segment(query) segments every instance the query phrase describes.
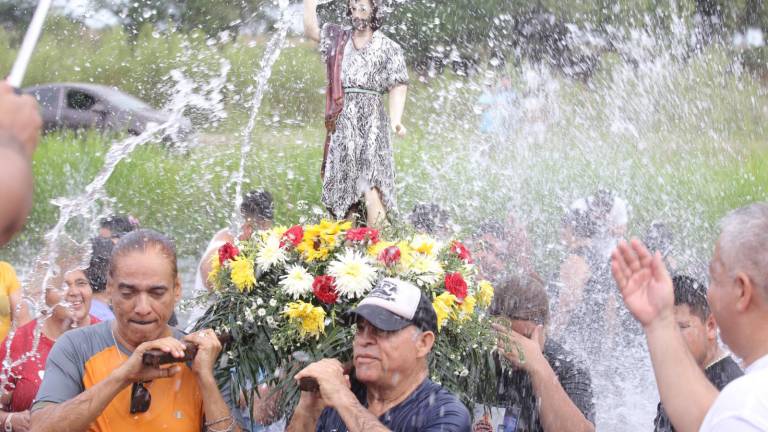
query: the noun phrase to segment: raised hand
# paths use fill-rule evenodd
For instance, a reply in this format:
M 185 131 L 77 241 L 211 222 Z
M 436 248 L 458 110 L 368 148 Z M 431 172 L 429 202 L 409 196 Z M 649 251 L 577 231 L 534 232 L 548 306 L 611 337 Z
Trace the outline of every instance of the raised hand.
M 393 124 L 392 129 L 393 127 L 393 131 L 398 137 L 402 138 L 405 137 L 407 133 L 407 129 L 405 127 L 402 123 L 396 123 L 398 124 Z
M 673 317 L 674 293 L 672 281 L 659 253 L 652 255 L 644 245 L 637 239 L 632 239 L 629 244 L 622 240 L 612 254 L 611 265 L 612 272 L 627 307 L 634 317 L 645 327 L 665 318 Z
M 530 372 L 541 366 L 546 360 L 543 356 L 544 335 L 542 326 L 535 326 L 529 336 L 525 336 L 504 325 L 497 323 L 493 323 L 492 327 L 498 335 L 498 340 L 499 352 L 517 367 Z

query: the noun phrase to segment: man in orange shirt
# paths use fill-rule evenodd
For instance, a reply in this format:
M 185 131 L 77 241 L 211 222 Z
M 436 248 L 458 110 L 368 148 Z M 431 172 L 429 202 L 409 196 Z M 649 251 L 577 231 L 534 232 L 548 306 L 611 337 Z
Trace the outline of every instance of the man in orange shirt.
M 125 235 L 116 245 L 111 257 L 107 289 L 115 314 L 115 320 L 70 331 L 58 339 L 49 355 L 44 378 L 32 410 L 31 427 L 37 431 L 68 431 L 133 432 L 138 430 L 207 431 L 218 432 L 239 430 L 219 390 L 213 375 L 213 367 L 221 348 L 218 337 L 209 329 L 185 336 L 182 332 L 167 325 L 176 301 L 181 297 L 181 287 L 177 272 L 175 248 L 168 238 L 151 230 L 138 230 Z M 197 354 L 192 362 L 168 367 L 150 367 L 142 365 L 142 356 L 147 350 L 158 349 L 179 358 L 184 357 L 185 346 L 179 339 L 197 345 Z

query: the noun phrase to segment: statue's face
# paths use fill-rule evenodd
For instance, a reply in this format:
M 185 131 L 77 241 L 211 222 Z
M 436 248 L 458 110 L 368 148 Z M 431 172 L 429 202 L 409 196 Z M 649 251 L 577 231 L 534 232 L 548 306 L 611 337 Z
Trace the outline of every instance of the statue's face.
M 355 30 L 361 31 L 370 27 L 373 19 L 373 5 L 371 0 L 350 0 L 349 7 L 351 14 L 352 25 Z

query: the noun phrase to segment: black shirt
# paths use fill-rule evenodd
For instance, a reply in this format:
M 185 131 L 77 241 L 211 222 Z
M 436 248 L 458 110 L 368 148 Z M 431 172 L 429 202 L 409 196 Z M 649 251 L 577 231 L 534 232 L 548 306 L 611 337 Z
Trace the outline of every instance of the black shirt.
M 522 370 L 515 370 L 501 380 L 498 390 L 500 399 L 505 408 L 504 428 L 498 429 L 507 432 L 544 432 L 539 420 L 537 404 L 538 397 L 534 392 L 530 376 Z M 574 404 L 590 422 L 594 424 L 595 412 L 591 377 L 586 367 L 569 351 L 558 343 L 551 339 L 547 339 L 543 351 L 544 356 L 552 368 L 564 390 Z
M 420 386 L 403 401 L 379 417 L 380 422 L 394 432 L 470 432 L 470 416 L 466 407 L 461 403 L 457 397 L 430 380 L 426 378 Z M 326 408 L 321 415 L 317 424 L 316 432 L 348 432 L 347 428 L 337 411 Z M 363 406 L 367 407 L 366 387 L 354 381 L 352 381 L 352 391 Z
M 722 390 L 726 385 L 735 379 L 743 375 L 743 372 L 733 359 L 729 356 L 727 356 L 715 363 L 705 370 L 705 374 L 712 384 L 716 386 L 718 390 Z M 657 411 L 657 415 L 654 421 L 655 432 L 671 432 L 675 431 L 660 402 Z

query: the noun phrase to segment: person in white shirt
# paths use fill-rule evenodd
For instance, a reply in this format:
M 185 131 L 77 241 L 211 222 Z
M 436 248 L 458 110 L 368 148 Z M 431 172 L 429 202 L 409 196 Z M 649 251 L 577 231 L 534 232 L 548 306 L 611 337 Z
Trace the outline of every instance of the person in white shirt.
M 274 216 L 274 205 L 272 196 L 269 192 L 262 190 L 253 190 L 244 195 L 240 208 L 240 212 L 243 219 L 243 223 L 240 229 L 240 233 L 233 233 L 227 228 L 222 229 L 216 233 L 209 243 L 196 269 L 195 282 L 195 293 L 202 292 L 211 289 L 207 279 L 211 269 L 210 261 L 221 246 L 228 242 L 234 243 L 235 239 L 247 240 L 256 232 L 272 228 Z
M 628 243 L 622 241 L 612 255 L 612 271 L 628 309 L 644 328 L 662 402 L 673 425 L 677 431 L 726 432 L 747 432 L 768 431 L 768 203 L 756 203 L 731 212 L 720 223 L 721 230 L 709 268 L 710 283 L 707 295 L 709 304 L 721 331 L 722 340 L 743 363 L 746 375 L 731 382 L 720 392 L 710 383 L 687 348 L 675 319 L 672 281 L 659 253 L 652 256 L 637 238 Z

